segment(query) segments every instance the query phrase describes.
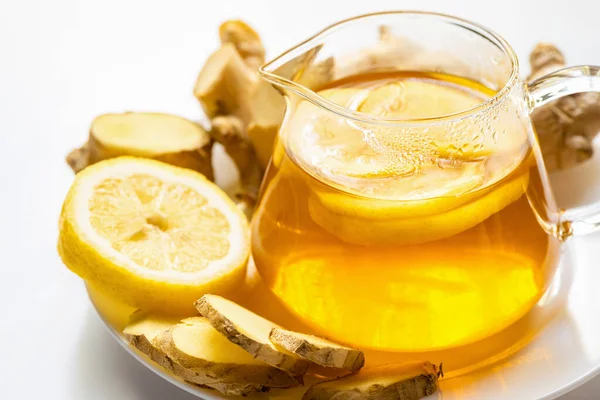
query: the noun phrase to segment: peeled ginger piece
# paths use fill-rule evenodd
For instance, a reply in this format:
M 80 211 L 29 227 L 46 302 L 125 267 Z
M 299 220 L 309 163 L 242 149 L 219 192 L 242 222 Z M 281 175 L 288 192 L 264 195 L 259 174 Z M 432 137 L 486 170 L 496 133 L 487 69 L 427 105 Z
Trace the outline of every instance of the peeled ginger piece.
M 208 319 L 213 327 L 231 342 L 248 352 L 251 356 L 272 366 L 285 371 L 294 376 L 302 376 L 307 370 L 310 364 L 293 353 L 277 347 L 269 340 L 269 335 L 272 329 L 280 327 L 231 301 L 216 295 L 205 295 L 194 304 L 200 314 Z
M 388 400 L 392 399 L 405 400 L 416 400 L 429 395 L 436 391 L 439 372 L 435 366 L 428 362 L 417 362 L 415 363 L 389 364 L 371 368 L 366 368 L 354 375 L 350 375 L 340 379 L 322 382 L 312 385 L 303 397 L 303 400 L 328 400 L 332 399 L 339 400 Z
M 278 328 L 274 328 L 271 332 L 269 337 L 271 342 L 284 349 L 318 365 L 325 367 L 342 369 L 355 372 L 363 367 L 365 360 L 363 352 L 359 350 L 340 345 L 331 341 L 311 335 L 303 334 Z
M 210 118 L 220 115 L 236 114 L 240 106 L 240 101 L 243 96 L 254 88 L 258 80 L 256 72 L 248 68 L 233 43 L 225 43 L 209 57 L 199 75 L 194 90 L 194 95 L 202 105 L 206 115 Z

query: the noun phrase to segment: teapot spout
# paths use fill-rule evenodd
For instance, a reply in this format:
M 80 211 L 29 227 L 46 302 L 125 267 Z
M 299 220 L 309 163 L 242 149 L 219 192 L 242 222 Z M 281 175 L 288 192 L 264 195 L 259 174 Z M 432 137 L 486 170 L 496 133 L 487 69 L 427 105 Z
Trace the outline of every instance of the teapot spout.
M 259 70 L 261 77 L 272 84 L 285 94 L 289 91 L 299 94 L 305 97 L 310 97 L 314 95 L 314 91 L 325 85 L 333 79 L 334 58 L 330 56 L 324 58 L 321 51 L 323 48 L 323 43 L 312 43 L 318 39 L 318 36 L 307 41 L 284 53 L 263 66 Z

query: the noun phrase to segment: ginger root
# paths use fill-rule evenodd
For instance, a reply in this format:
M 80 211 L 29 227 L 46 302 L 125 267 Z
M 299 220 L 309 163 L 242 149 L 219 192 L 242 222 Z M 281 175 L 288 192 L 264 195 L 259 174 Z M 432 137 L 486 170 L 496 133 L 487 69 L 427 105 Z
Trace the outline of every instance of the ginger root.
M 254 210 L 256 200 L 262 177 L 262 172 L 257 162 L 255 151 L 249 139 L 245 133 L 242 121 L 238 117 L 231 115 L 226 116 L 218 116 L 212 119 L 212 127 L 210 131 L 211 136 L 216 142 L 221 144 L 230 157 L 235 163 L 239 173 L 241 187 L 234 194 L 234 199 L 239 208 L 250 218 Z
M 389 364 L 371 368 L 365 368 L 356 374 L 347 376 L 340 379 L 327 381 L 312 385 L 302 398 L 304 400 L 378 400 L 396 399 L 407 400 L 417 400 L 431 394 L 436 391 L 439 372 L 435 366 L 428 362 L 417 362 L 419 363 Z
M 253 146 L 247 136 L 245 135 L 242 121 L 237 117 L 230 115 L 228 116 L 217 116 L 211 120 L 212 127 L 210 133 L 213 139 L 222 145 L 237 167 L 239 171 L 242 186 L 252 193 L 256 193 L 260 184 L 261 176 L 261 172 L 258 166 Z
M 210 118 L 220 115 L 227 115 L 231 114 L 247 118 L 241 104 L 257 84 L 259 78 L 257 74 L 247 66 L 234 45 L 230 43 L 225 43 L 208 58 L 197 79 L 193 94 L 200 102 L 206 114 Z
M 168 114 L 127 112 L 122 114 L 104 114 L 94 119 L 91 125 L 88 142 L 82 147 L 71 152 L 67 157 L 67 161 L 74 171 L 78 172 L 87 166 L 106 159 L 127 155 L 149 158 L 168 163 L 177 166 L 194 170 L 203 174 L 209 179 L 213 180 L 213 173 L 211 161 L 212 143 L 211 136 L 198 125 L 183 118 Z
M 273 328 L 270 333 L 269 338 L 272 343 L 311 362 L 324 367 L 342 369 L 352 372 L 356 372 L 364 366 L 365 359 L 363 351 L 343 346 L 325 339 L 310 335 L 303 334 L 278 328 Z
M 256 87 L 250 96 L 246 100 L 246 106 L 251 117 L 246 126 L 248 136 L 253 144 L 259 165 L 264 171 L 272 154 L 279 127 L 283 119 L 285 108 L 285 103 L 282 95 L 275 90 L 270 84 L 265 81 L 261 81 Z
M 241 127 L 236 123 L 236 143 L 224 147 L 236 164 L 243 182 L 247 175 L 253 175 L 245 170 L 248 159 L 258 160 L 261 170 L 265 169 L 272 152 L 275 138 L 279 125 L 282 121 L 285 108 L 285 101 L 281 95 L 258 75 L 258 67 L 264 62 L 265 52 L 259 35 L 243 21 L 233 20 L 222 23 L 219 29 L 221 47 L 210 56 L 197 78 L 194 94 L 202 106 L 216 131 L 212 136 L 218 138 L 224 120 L 213 121 L 217 117 L 236 117 L 241 123 Z M 251 147 L 244 146 L 246 142 L 251 144 Z M 241 185 L 247 187 L 248 180 Z
M 592 139 L 600 132 L 600 93 L 588 92 L 561 98 L 536 110 L 532 114 L 532 120 L 535 126 L 546 165 L 549 171 L 564 169 L 573 166 L 590 158 L 593 152 L 591 144 Z M 565 67 L 565 59 L 562 53 L 555 46 L 545 43 L 539 43 L 530 55 L 531 73 L 527 80 L 531 82 L 542 76 Z
M 252 356 L 272 366 L 285 371 L 294 376 L 300 376 L 307 372 L 309 362 L 283 349 L 276 347 L 269 339 L 269 335 L 272 329 L 278 326 L 229 300 L 215 295 L 205 295 L 194 304 L 200 314 L 208 319 L 211 325 L 231 342 L 248 352 Z
M 259 35 L 251 27 L 241 20 L 230 20 L 221 24 L 219 28 L 219 35 L 222 44 L 231 43 L 235 46 L 240 55 L 249 67 L 257 69 L 265 62 L 265 50 Z

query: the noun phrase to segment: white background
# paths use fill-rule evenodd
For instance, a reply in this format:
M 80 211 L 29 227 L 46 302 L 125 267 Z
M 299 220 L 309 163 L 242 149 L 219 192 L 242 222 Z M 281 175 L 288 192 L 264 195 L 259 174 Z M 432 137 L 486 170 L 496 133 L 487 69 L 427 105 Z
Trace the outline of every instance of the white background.
M 334 21 L 361 13 L 390 9 L 420 9 L 449 13 L 481 23 L 501 34 L 515 47 L 526 73 L 528 54 L 537 40 L 555 42 L 566 54 L 569 64 L 600 63 L 600 2 L 594 1 L 457 0 L 445 1 L 350 1 L 185 0 L 151 1 L 109 0 L 99 1 L 3 1 L 0 7 L 0 185 L 0 341 L 2 348 L 0 368 L 0 399 L 61 399 L 70 400 L 189 399 L 193 398 L 152 374 L 119 347 L 107 333 L 90 307 L 80 280 L 63 267 L 55 251 L 59 210 L 73 177 L 63 160 L 69 150 L 85 141 L 90 120 L 99 113 L 129 110 L 164 111 L 198 119 L 201 110 L 191 94 L 195 78 L 209 52 L 217 46 L 217 26 L 226 18 L 243 18 L 256 27 L 264 37 L 271 57 Z M 600 399 L 600 378 L 569 394 L 564 399 Z

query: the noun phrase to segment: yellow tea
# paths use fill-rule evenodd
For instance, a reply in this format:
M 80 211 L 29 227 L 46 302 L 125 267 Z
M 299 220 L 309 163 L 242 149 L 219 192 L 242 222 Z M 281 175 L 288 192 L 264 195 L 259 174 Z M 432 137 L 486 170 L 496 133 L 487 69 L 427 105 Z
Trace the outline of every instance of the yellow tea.
M 527 130 L 518 118 L 496 118 L 471 124 L 426 124 L 427 120 L 452 115 L 484 105 L 495 93 L 481 84 L 445 74 L 405 73 L 366 74 L 335 82 L 321 89 L 318 94 L 336 106 L 372 116 L 406 121 L 406 131 L 382 123 L 376 127 L 326 111 L 305 100 L 292 101 L 261 191 L 261 197 L 252 225 L 253 257 L 264 282 L 302 322 L 321 335 L 362 348 L 401 351 L 423 351 L 464 345 L 496 333 L 526 314 L 541 297 L 557 260 L 558 243 L 543 230 L 533 210 L 544 210 L 541 178 L 536 170 Z

